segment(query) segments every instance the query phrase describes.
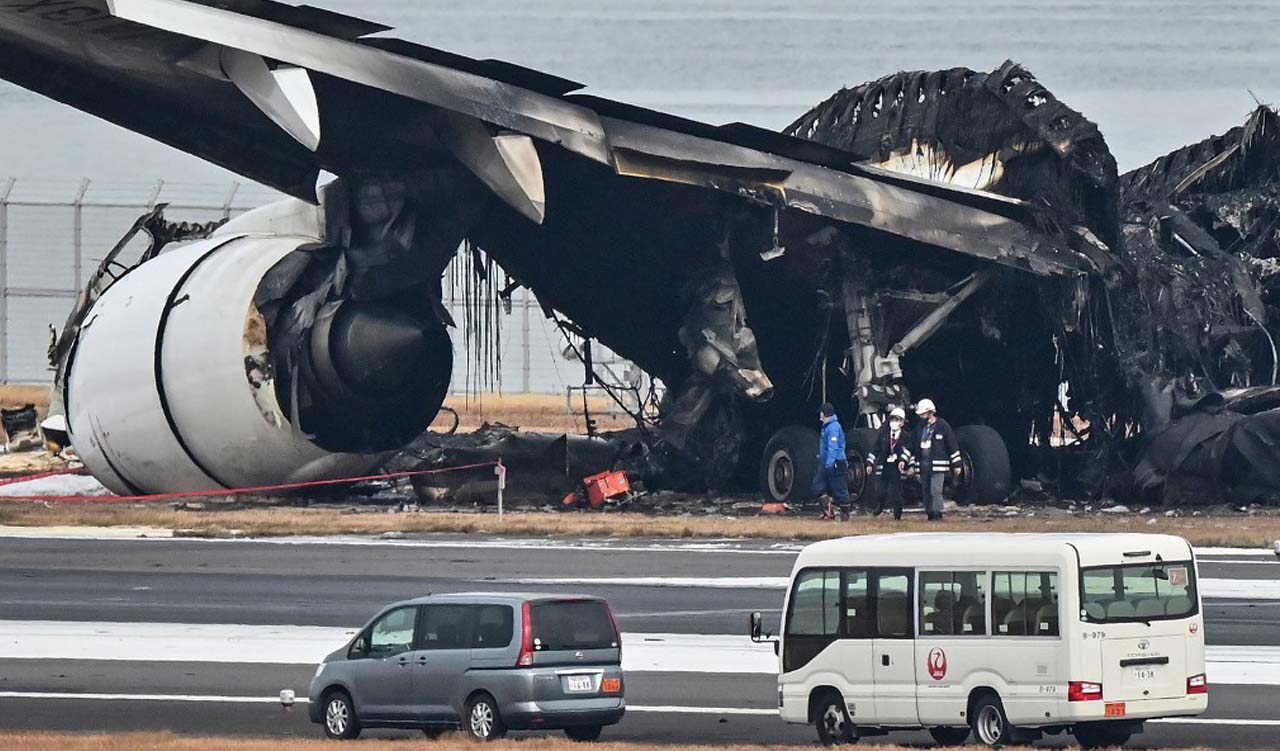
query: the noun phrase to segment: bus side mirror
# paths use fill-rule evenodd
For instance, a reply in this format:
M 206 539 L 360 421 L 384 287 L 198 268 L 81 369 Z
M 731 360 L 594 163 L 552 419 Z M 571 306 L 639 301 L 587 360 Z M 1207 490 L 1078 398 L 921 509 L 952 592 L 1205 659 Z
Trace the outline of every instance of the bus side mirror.
M 750 613 L 749 620 L 749 630 L 751 641 L 758 643 L 763 640 L 763 622 L 762 615 L 759 611 Z

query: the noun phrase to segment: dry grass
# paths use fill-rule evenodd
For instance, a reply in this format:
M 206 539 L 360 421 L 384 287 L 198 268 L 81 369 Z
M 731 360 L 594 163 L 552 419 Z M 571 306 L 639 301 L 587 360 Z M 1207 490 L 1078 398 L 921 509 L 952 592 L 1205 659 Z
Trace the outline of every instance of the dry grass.
M 489 393 L 469 396 L 454 395 L 447 398 L 445 405 L 458 411 L 461 432 L 473 431 L 485 422 L 498 423 L 519 427 L 526 431 L 585 433 L 586 429 L 582 414 L 581 396 L 574 396 L 571 413 L 567 410 L 565 396 L 553 394 L 499 394 Z M 588 401 L 592 416 L 601 431 L 610 431 L 633 427 L 634 423 L 625 415 L 609 415 L 604 413 L 612 407 L 612 403 L 606 396 L 591 396 Z M 452 423 L 452 417 L 443 414 L 436 422 L 436 427 L 448 428 Z
M 1175 534 L 1189 539 L 1195 546 L 1268 547 L 1280 536 L 1280 516 L 1176 517 L 1126 515 L 1047 518 L 1027 517 L 978 518 L 952 514 L 942 525 L 911 518 L 898 523 L 887 517 L 859 518 L 840 524 L 802 517 L 735 517 L 716 515 L 701 517 L 659 517 L 636 513 L 612 512 L 512 513 L 499 520 L 494 513 L 406 512 L 345 513 L 331 509 L 275 508 L 224 510 L 180 510 L 165 506 L 70 506 L 0 503 L 0 525 L 35 526 L 155 527 L 176 530 L 187 536 L 373 535 L 387 532 L 499 534 L 521 536 L 704 538 L 738 538 L 816 540 L 848 535 L 909 531 L 1063 532 L 1141 532 Z
M 50 398 L 50 390 L 47 386 L 0 385 L 0 407 L 7 408 L 21 407 L 27 404 L 34 404 L 41 413 L 48 409 Z

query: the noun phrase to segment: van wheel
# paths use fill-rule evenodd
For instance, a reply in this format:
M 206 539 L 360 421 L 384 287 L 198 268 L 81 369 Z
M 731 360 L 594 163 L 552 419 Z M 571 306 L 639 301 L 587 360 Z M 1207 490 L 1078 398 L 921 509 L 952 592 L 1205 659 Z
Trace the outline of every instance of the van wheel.
M 1003 502 L 1012 493 L 1012 468 L 1007 447 L 1001 435 L 990 427 L 982 425 L 971 425 L 958 428 L 955 432 L 958 446 L 961 456 L 961 476 L 954 479 L 954 491 L 958 502 L 962 504 L 989 504 Z
M 582 742 L 592 742 L 598 740 L 602 733 L 603 727 L 599 725 L 592 725 L 588 726 L 578 726 L 566 728 L 564 731 L 566 736 L 572 740 Z
M 980 744 L 988 746 L 996 746 L 1009 745 L 1012 735 L 1012 731 L 1000 699 L 994 695 L 987 695 L 982 697 L 974 704 L 971 716 L 971 730 L 976 741 Z
M 801 426 L 787 426 L 775 432 L 766 445 L 761 461 L 760 480 L 761 489 L 770 502 L 794 502 L 809 498 L 815 474 L 819 469 L 817 456 L 820 440 L 817 431 Z
M 830 693 L 818 704 L 815 716 L 815 724 L 820 742 L 825 746 L 841 745 L 855 743 L 859 738 L 857 730 L 848 715 L 842 697 L 835 693 Z
M 325 699 L 323 728 L 326 736 L 332 739 L 350 740 L 358 737 L 361 731 L 361 727 L 355 712 L 354 706 L 349 696 L 342 690 L 330 692 Z
M 470 737 L 478 741 L 485 742 L 498 740 L 505 736 L 507 729 L 500 716 L 495 700 L 489 694 L 480 694 L 469 702 L 466 709 L 466 717 L 464 728 Z
M 1122 746 L 1128 742 L 1131 737 L 1131 733 L 1115 729 L 1104 725 L 1092 724 L 1083 724 L 1073 727 L 1073 734 L 1078 744 L 1084 749 L 1096 749 Z
M 968 738 L 971 732 L 970 728 L 966 727 L 959 728 L 955 727 L 936 727 L 928 729 L 930 734 L 938 745 L 943 747 L 958 746 L 963 745 Z

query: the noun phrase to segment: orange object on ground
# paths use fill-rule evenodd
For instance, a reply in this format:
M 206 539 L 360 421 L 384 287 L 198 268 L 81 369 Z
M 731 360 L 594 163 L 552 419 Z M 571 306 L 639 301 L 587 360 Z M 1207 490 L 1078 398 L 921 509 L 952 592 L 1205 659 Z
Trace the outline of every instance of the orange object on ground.
M 607 471 L 584 478 L 583 482 L 586 489 L 589 503 L 592 508 L 599 508 L 608 499 L 630 492 L 631 486 L 624 471 Z
M 782 514 L 788 511 L 786 503 L 776 502 L 771 503 L 763 503 L 761 510 L 761 514 Z

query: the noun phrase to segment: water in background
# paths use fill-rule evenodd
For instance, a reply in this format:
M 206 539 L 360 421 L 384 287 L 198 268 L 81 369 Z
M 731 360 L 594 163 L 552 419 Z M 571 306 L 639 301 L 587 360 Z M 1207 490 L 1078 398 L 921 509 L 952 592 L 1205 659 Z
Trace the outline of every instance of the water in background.
M 394 25 L 399 36 L 466 55 L 504 59 L 587 83 L 595 93 L 716 123 L 742 120 L 777 130 L 836 89 L 901 70 L 969 66 L 986 72 L 1010 57 L 1028 66 L 1054 93 L 1100 125 L 1123 169 L 1138 166 L 1173 148 L 1237 125 L 1258 98 L 1280 97 L 1279 1 L 1271 0 L 548 0 L 309 0 L 312 4 Z M 6 84 L 0 86 L 0 175 L 47 179 L 224 181 L 226 172 Z

